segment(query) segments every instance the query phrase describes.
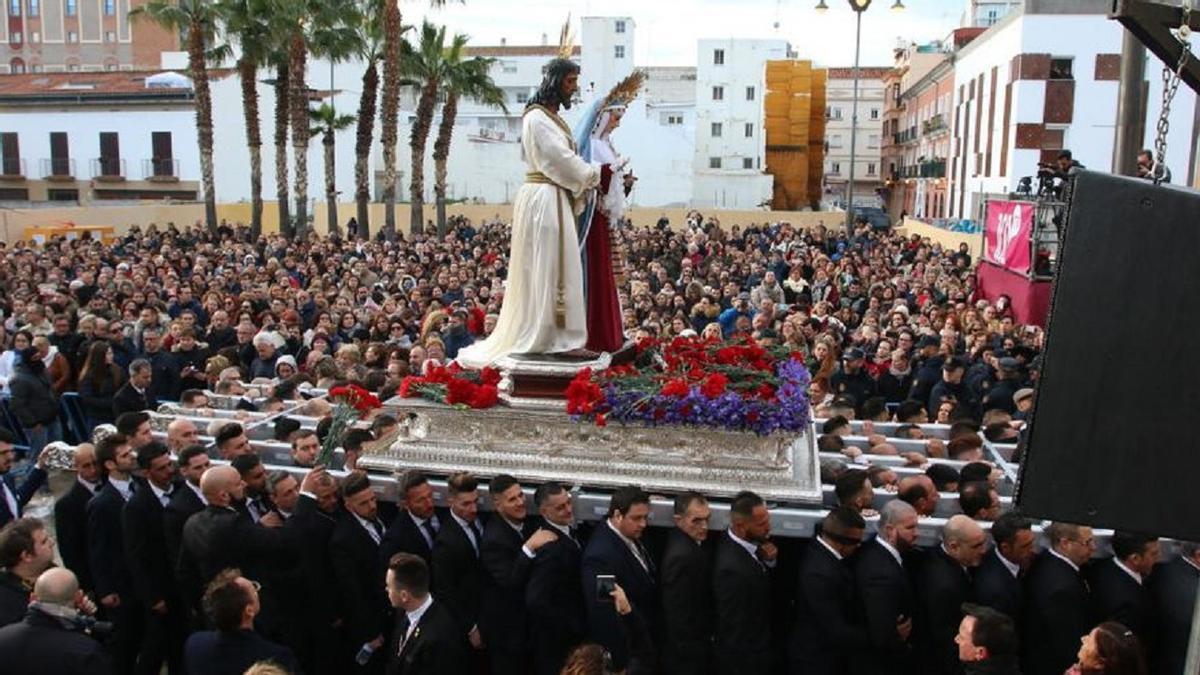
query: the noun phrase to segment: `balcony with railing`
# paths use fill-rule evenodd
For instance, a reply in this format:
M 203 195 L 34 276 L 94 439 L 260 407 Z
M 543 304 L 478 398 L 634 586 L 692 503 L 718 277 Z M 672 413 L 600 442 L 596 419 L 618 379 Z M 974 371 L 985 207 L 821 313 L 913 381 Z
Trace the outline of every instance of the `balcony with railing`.
M 47 180 L 74 180 L 75 174 L 75 161 L 71 158 L 57 157 L 59 158 L 42 158 L 40 161 L 40 175 Z
M 126 167 L 125 160 L 120 158 L 106 157 L 108 158 L 95 158 L 91 160 L 91 174 L 93 178 L 102 181 L 121 181 L 125 180 L 126 174 Z
M 948 131 L 948 127 L 946 123 L 943 115 L 939 113 L 930 118 L 922 123 L 922 135 L 929 135 Z
M 23 180 L 25 177 L 25 160 L 19 157 L 5 156 L 0 159 L 0 180 Z
M 915 125 L 904 130 L 894 134 L 894 144 L 904 144 L 916 141 L 918 139 L 917 128 Z
M 142 160 L 142 175 L 145 180 L 161 182 L 179 182 L 179 160 L 172 158 L 153 158 Z
M 931 160 L 922 162 L 918 165 L 920 178 L 944 178 L 946 170 L 946 162 L 943 158 L 936 160 Z

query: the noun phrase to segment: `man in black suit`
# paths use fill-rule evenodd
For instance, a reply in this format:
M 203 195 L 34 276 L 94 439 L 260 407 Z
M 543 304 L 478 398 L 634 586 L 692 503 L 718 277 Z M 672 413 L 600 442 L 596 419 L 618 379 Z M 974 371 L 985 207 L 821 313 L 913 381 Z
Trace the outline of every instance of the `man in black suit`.
M 534 494 L 534 500 L 545 527 L 557 533 L 558 538 L 537 550 L 526 588 L 524 599 L 533 639 L 533 651 L 538 675 L 558 675 L 570 648 L 581 642 L 586 634 L 586 616 L 580 588 L 580 565 L 582 545 L 575 527 L 571 494 L 564 486 L 555 481 L 539 486 Z
M 974 575 L 973 588 L 976 604 L 992 608 L 1006 615 L 1016 623 L 1022 614 L 1023 592 L 1022 586 L 1025 575 L 1032 563 L 1036 552 L 1035 543 L 1036 536 L 1033 532 L 1031 521 L 1014 512 L 1007 512 L 996 519 L 990 529 L 994 545 L 992 552 L 986 555 Z
M 1124 625 L 1136 635 L 1149 661 L 1153 659 L 1155 652 L 1155 636 L 1151 599 L 1145 583 L 1160 558 L 1160 545 L 1157 537 L 1130 532 L 1118 531 L 1113 534 L 1110 541 L 1114 554 L 1110 559 L 1094 561 L 1083 569 L 1088 581 L 1098 621 L 1115 621 Z
M 93 589 L 86 543 L 86 506 L 101 485 L 101 472 L 95 457 L 95 448 L 91 443 L 85 443 L 77 447 L 73 460 L 76 478 L 70 490 L 56 501 L 54 511 L 56 537 L 64 565 L 75 573 L 78 585 L 87 593 Z
M 180 392 L 179 381 L 179 367 L 171 354 L 161 350 L 162 328 L 155 326 L 142 329 L 141 342 L 142 348 L 137 359 L 147 361 L 151 366 L 151 374 L 150 383 L 147 389 L 147 398 L 153 404 L 159 400 L 178 400 Z
M 849 672 L 850 659 L 854 652 L 863 648 L 867 642 L 867 631 L 855 605 L 855 581 L 853 571 L 846 561 L 861 545 L 865 524 L 859 512 L 848 506 L 839 506 L 831 511 L 822 521 L 820 532 L 801 557 L 797 601 L 797 618 L 792 645 L 792 672 L 836 675 Z
M 740 675 L 774 672 L 771 650 L 770 608 L 771 602 L 771 571 L 777 560 L 777 548 L 770 540 L 770 514 L 762 498 L 751 492 L 743 492 L 736 495 L 730 506 L 730 526 L 718 542 L 713 567 L 713 579 L 715 618 L 715 649 L 718 672 Z
M 1014 622 L 1006 615 L 989 607 L 965 603 L 963 607 L 964 616 L 955 639 L 958 657 L 966 673 L 970 675 L 1020 675 L 1018 637 Z
M 126 562 L 122 510 L 136 489 L 148 489 L 144 483 L 139 484 L 132 476 L 137 463 L 128 438 L 118 432 L 102 439 L 96 446 L 96 458 L 107 480 L 87 506 L 87 541 L 90 565 L 94 580 L 96 597 L 115 626 L 109 645 L 112 650 L 114 673 L 133 673 L 143 627 L 142 610 L 134 593 L 132 574 Z
M 1049 547 L 1034 560 L 1025 587 L 1026 594 L 1021 622 L 1022 636 L 1022 672 L 1026 675 L 1060 675 L 1075 662 L 1081 638 L 1091 630 L 1096 623 L 1091 604 L 1090 591 L 1079 569 L 1091 559 L 1095 551 L 1095 539 L 1090 527 L 1055 522 L 1043 530 Z
M 18 489 L 10 473 L 13 464 L 15 453 L 14 448 L 15 438 L 9 430 L 0 427 L 0 527 L 21 516 L 24 507 L 36 492 L 47 481 L 46 465 L 49 455 L 48 450 L 43 449 L 36 461 L 36 465 Z
M 711 510 L 705 497 L 698 492 L 683 492 L 674 501 L 674 528 L 669 532 L 661 566 L 661 577 L 664 631 L 664 664 L 671 675 L 705 675 L 712 672 L 713 605 L 712 588 L 712 556 L 704 544 L 708 537 L 708 529 Z
M 396 621 L 388 651 L 387 675 L 441 675 L 445 673 L 469 673 L 470 649 L 458 622 L 446 605 L 429 592 L 430 582 L 429 570 L 421 557 L 407 553 L 396 553 L 389 563 L 386 578 L 387 593 L 391 606 L 396 609 Z
M 270 570 L 279 565 L 291 564 L 299 548 L 298 536 L 294 529 L 284 528 L 277 518 L 265 518 L 258 526 L 233 508 L 233 504 L 244 497 L 244 485 L 237 471 L 228 465 L 210 467 L 201 477 L 201 489 L 207 502 L 205 509 L 192 515 L 184 526 L 176 572 L 186 606 L 194 613 L 199 612 L 203 590 L 223 569 L 236 568 L 263 585 L 261 597 L 265 601 L 270 602 Z M 267 629 L 272 628 L 269 605 L 261 610 L 260 624 Z M 310 474 L 305 477 L 306 482 L 310 480 Z
M 530 668 L 530 644 L 524 596 L 534 558 L 538 550 L 559 537 L 552 530 L 537 527 L 528 517 L 525 495 L 521 486 L 512 475 L 501 474 L 489 481 L 489 493 L 496 513 L 484 529 L 480 558 L 487 577 L 480 610 L 479 625 L 489 655 L 491 675 L 526 675 Z
M 76 595 L 80 589 L 73 573 L 65 568 L 53 568 L 39 575 L 33 588 L 33 598 L 37 604 L 31 605 L 21 621 L 0 628 L 0 662 L 17 672 L 35 672 L 46 675 L 75 675 L 88 674 L 105 675 L 111 672 L 110 664 L 100 643 L 77 629 L 72 628 L 60 618 L 76 615 Z
M 205 509 L 207 502 L 200 487 L 201 476 L 212 466 L 206 447 L 199 445 L 192 445 L 179 450 L 177 458 L 179 474 L 183 479 L 172 494 L 170 500 L 163 513 L 163 532 L 168 561 L 171 566 L 173 575 L 178 562 L 184 526 L 189 517 Z
M 268 493 L 267 474 L 261 459 L 257 454 L 251 453 L 234 457 L 230 465 L 238 471 L 245 485 L 243 507 L 253 522 L 257 523 L 262 518 L 274 509 Z
M 1149 587 L 1151 592 L 1154 614 L 1157 619 L 1158 648 L 1156 657 L 1151 665 L 1154 675 L 1176 675 L 1183 673 L 1193 610 L 1200 581 L 1200 543 L 1185 542 L 1180 545 L 1179 556 L 1169 562 L 1158 565 L 1150 577 Z
M 53 565 L 54 555 L 54 542 L 42 522 L 34 518 L 19 518 L 0 529 L 0 626 L 16 623 L 25 615 L 30 595 L 30 591 L 41 574 Z
M 338 584 L 329 582 L 335 578 L 329 542 L 339 519 L 340 506 L 337 480 L 328 473 L 320 472 L 309 486 L 311 491 L 300 493 L 293 516 L 287 523 L 300 534 L 300 568 L 304 591 L 298 597 L 286 599 L 302 606 L 299 616 L 300 642 L 295 649 L 305 672 L 314 673 L 336 672 L 339 661 L 338 629 L 343 620 Z M 285 610 L 289 610 L 290 604 L 285 604 Z
M 115 419 L 128 412 L 138 412 L 156 409 L 155 402 L 150 394 L 153 368 L 151 362 L 145 359 L 140 358 L 131 362 L 128 370 L 129 378 L 113 397 L 113 413 Z
M 652 635 L 657 635 L 660 615 L 656 567 L 642 541 L 642 536 L 648 524 L 650 505 L 649 495 L 636 486 L 621 487 L 612 494 L 606 521 L 597 526 L 584 552 L 581 564 L 582 591 L 587 611 L 590 638 L 605 647 L 610 652 L 615 668 L 624 668 L 631 657 L 628 642 L 611 601 L 597 597 L 597 575 L 612 575 L 622 588 L 633 607 L 644 619 Z
M 330 560 L 334 571 L 334 578 L 342 600 L 341 612 L 345 619 L 345 633 L 349 650 L 346 658 L 351 658 L 363 648 L 369 648 L 373 655 L 366 667 L 366 672 L 380 672 L 386 659 L 379 649 L 385 644 L 387 604 L 383 582 L 384 573 L 380 565 L 379 548 L 384 532 L 383 524 L 379 521 L 376 496 L 365 472 L 355 472 L 346 477 L 341 489 L 345 510 L 334 528 L 329 541 Z
M 912 626 L 916 607 L 916 598 L 903 557 L 916 546 L 918 515 L 912 506 L 897 498 L 884 504 L 880 511 L 877 536 L 864 544 L 858 552 L 853 565 L 857 589 L 867 633 L 867 640 L 854 662 L 853 671 L 861 675 L 909 674 L 917 672 Z
M 433 546 L 444 519 L 448 516 L 446 511 L 435 508 L 433 490 L 424 474 L 417 471 L 407 471 L 398 479 L 398 486 L 404 509 L 399 512 L 386 533 L 380 547 L 385 564 L 397 551 L 421 556 L 427 564 L 431 563 Z
M 479 556 L 483 529 L 478 520 L 478 480 L 471 474 L 464 471 L 450 475 L 447 480 L 450 517 L 444 520 L 432 553 L 433 586 L 434 594 L 447 606 L 474 650 L 482 650 L 484 645 L 478 625 L 481 595 L 487 578 Z
M 182 648 L 186 630 L 183 608 L 175 589 L 174 572 L 166 551 L 163 516 L 173 490 L 177 487 L 174 483 L 175 468 L 165 445 L 156 440 L 138 449 L 137 462 L 146 480 L 146 489 L 137 490 L 125 505 L 122 512 L 125 561 L 143 611 L 144 629 L 138 657 L 138 672 L 153 675 L 159 673 L 165 660 L 171 673 L 181 673 Z
M 955 675 L 962 673 L 962 667 L 955 647 L 954 638 L 961 624 L 963 604 L 973 601 L 971 570 L 978 567 L 987 551 L 987 535 L 978 523 L 964 515 L 958 514 L 949 519 L 943 529 L 941 545 L 927 556 L 918 572 L 916 586 L 919 590 L 920 611 L 918 627 L 922 643 L 922 658 L 925 672 Z
M 254 622 L 261 609 L 257 583 L 242 576 L 238 569 L 227 569 L 217 574 L 206 587 L 204 602 L 211 623 L 217 630 L 195 632 L 187 639 L 184 652 L 186 671 L 189 675 L 226 675 L 230 673 L 242 673 L 259 661 L 273 661 L 288 672 L 297 672 L 297 662 L 291 650 L 284 646 L 270 642 L 254 632 Z

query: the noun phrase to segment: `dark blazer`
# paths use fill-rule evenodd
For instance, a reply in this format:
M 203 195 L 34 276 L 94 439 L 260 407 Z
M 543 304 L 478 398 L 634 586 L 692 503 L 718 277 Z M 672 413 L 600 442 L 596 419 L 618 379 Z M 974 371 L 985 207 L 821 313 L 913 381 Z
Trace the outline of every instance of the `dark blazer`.
M 0 497 L 0 528 L 10 521 L 21 516 L 21 512 L 25 506 L 36 492 L 47 481 L 47 472 L 35 466 L 29 473 L 26 479 L 18 489 L 10 472 L 0 476 L 0 481 L 4 482 L 13 494 L 18 504 L 18 513 L 14 514 L 10 512 L 7 500 Z
M 1176 675 L 1183 672 L 1193 610 L 1200 581 L 1200 569 L 1178 556 L 1169 562 L 1157 565 L 1149 580 L 1149 585 L 1158 638 L 1158 650 L 1151 664 L 1152 672 L 1158 675 Z
M 188 485 L 180 483 L 172 495 L 169 503 L 163 513 L 163 531 L 168 560 L 174 572 L 178 563 L 185 523 L 194 514 L 204 510 L 205 505 L 200 498 Z
M 122 522 L 122 511 L 127 501 L 112 483 L 105 483 L 87 504 L 87 542 L 90 566 L 94 581 L 97 599 L 103 598 L 111 594 L 118 594 L 123 604 L 134 602 L 132 595 L 134 589 L 130 571 L 126 563 Z M 140 489 L 150 490 L 144 484 L 138 485 L 135 479 L 131 484 L 135 492 Z
M 29 603 L 31 590 L 25 586 L 21 579 L 11 572 L 0 570 L 0 627 L 19 622 L 25 614 Z
M 379 546 L 352 513 L 343 512 L 332 530 L 329 541 L 330 561 L 335 574 L 334 579 L 340 595 L 341 602 L 340 611 L 346 622 L 344 629 L 347 637 L 354 645 L 360 645 L 386 633 L 385 620 L 389 605 L 384 586 L 385 572 L 380 563 Z
M 251 666 L 260 661 L 273 661 L 292 673 L 298 672 L 296 658 L 290 648 L 270 642 L 252 631 L 241 630 L 231 633 L 223 633 L 216 631 L 203 631 L 194 633 L 187 639 L 184 650 L 184 661 L 187 675 L 230 675 L 243 673 Z
M 711 671 L 713 627 L 714 621 L 711 548 L 696 542 L 679 528 L 673 528 L 668 534 L 660 569 L 664 630 L 664 662 L 674 674 L 706 673 Z
M 1147 653 L 1153 653 L 1153 620 L 1151 598 L 1148 590 L 1116 565 L 1115 557 L 1092 562 L 1083 569 L 1090 588 L 1093 607 L 1097 614 L 1097 621 L 1116 621 L 1126 626 L 1136 635 Z
M 112 672 L 110 663 L 100 643 L 85 634 L 63 628 L 59 620 L 42 612 L 33 609 L 19 622 L 0 628 L 0 662 L 15 668 L 14 675 L 107 675 Z
M 319 510 L 314 499 L 306 495 L 301 495 L 289 525 L 297 529 L 300 536 L 300 565 L 304 589 L 303 598 L 299 600 L 303 605 L 304 611 L 299 617 L 315 626 L 328 627 L 341 615 L 341 604 L 337 584 L 329 582 L 336 578 L 329 544 L 338 520 L 338 513 L 328 514 Z
M 538 529 L 534 519 L 527 519 L 522 525 L 520 533 L 497 514 L 491 518 L 484 530 L 481 547 L 481 563 L 486 574 L 479 619 L 480 629 L 485 645 L 509 652 L 523 652 L 528 646 L 528 624 L 524 599 L 526 586 L 533 566 L 533 558 L 523 553 L 523 543 Z
M 606 574 L 615 576 L 617 584 L 621 585 L 633 607 L 641 614 L 652 635 L 659 624 L 659 593 L 653 561 L 647 556 L 651 568 L 647 572 L 629 548 L 612 529 L 607 521 L 602 521 L 596 527 L 586 547 L 581 562 L 581 579 L 583 596 L 588 618 L 589 636 L 609 651 L 617 667 L 624 667 L 631 654 L 612 601 L 599 601 L 596 596 L 596 576 Z
M 65 567 L 74 572 L 82 589 L 89 592 L 93 587 L 86 539 L 87 523 L 86 506 L 95 494 L 77 479 L 70 489 L 55 502 L 54 512 L 56 541 Z
M 481 598 L 486 581 L 486 573 L 468 535 L 452 516 L 441 520 L 441 528 L 432 553 L 434 574 L 433 581 L 433 592 L 457 620 L 464 636 L 479 623 Z
M 126 412 L 137 412 L 156 409 L 154 403 L 150 396 L 149 390 L 144 394 L 139 394 L 128 380 L 115 394 L 112 401 L 114 418 Z
M 916 612 L 916 599 L 908 571 L 878 541 L 877 536 L 862 546 L 854 557 L 853 566 L 858 596 L 867 633 L 867 640 L 858 656 L 853 659 L 853 672 L 863 675 L 879 675 L 916 672 L 915 653 L 915 634 L 910 634 L 908 641 L 901 639 L 896 627 L 900 616 L 912 619 Z
M 193 610 L 197 610 L 205 585 L 225 568 L 239 568 L 246 578 L 257 580 L 261 583 L 269 581 L 268 571 L 276 564 L 288 564 L 295 557 L 297 537 L 293 529 L 287 527 L 275 529 L 259 526 L 232 509 L 210 505 L 189 518 L 184 527 L 176 573 L 185 601 Z M 269 588 L 264 590 L 263 595 L 268 595 Z
M 793 672 L 834 675 L 848 673 L 852 655 L 866 645 L 868 640 L 866 627 L 856 612 L 854 572 L 847 561 L 838 559 L 819 541 L 813 540 L 803 554 L 800 562 L 797 601 L 797 618 L 792 645 Z
M 963 672 L 954 638 L 958 632 L 962 617 L 961 604 L 973 601 L 971 576 L 957 561 L 948 556 L 940 545 L 929 553 L 917 573 L 917 583 L 919 604 L 918 623 L 921 636 L 922 658 L 925 672 L 955 675 Z
M 470 672 L 470 649 L 467 639 L 458 622 L 445 604 L 436 598 L 421 617 L 410 638 L 401 646 L 400 642 L 404 636 L 398 625 L 389 644 L 388 659 L 385 669 L 386 675 L 438 675 Z M 405 615 L 397 611 L 397 623 L 403 621 Z
M 1060 675 L 1075 662 L 1081 637 L 1089 632 L 1095 625 L 1088 586 L 1079 572 L 1047 550 L 1040 553 L 1030 570 L 1025 588 L 1026 593 L 1022 623 L 1023 674 L 1028 675 Z
M 167 554 L 164 532 L 164 507 L 148 484 L 144 484 L 144 489 L 137 490 L 124 507 L 122 513 L 122 530 L 124 534 L 124 547 L 125 561 L 138 597 L 145 607 L 149 608 L 161 600 L 175 597 L 175 586 L 174 569 Z
M 771 573 L 759 560 L 731 539 L 728 531 L 719 535 L 713 566 L 713 585 L 715 616 L 715 647 L 718 672 L 725 674 L 752 675 L 771 672 L 770 624 L 771 610 Z
M 396 552 L 404 552 L 420 556 L 430 565 L 432 561 L 432 549 L 406 509 L 402 509 L 397 515 L 386 532 L 380 546 L 380 553 L 385 565 Z M 440 528 L 450 516 L 446 509 L 440 508 L 434 510 Z
M 570 647 L 582 641 L 586 633 L 586 616 L 583 596 L 580 592 L 580 565 L 583 549 L 577 530 L 574 538 L 565 537 L 558 529 L 559 536 L 557 540 L 546 545 L 537 551 L 525 590 L 525 604 L 534 645 L 537 672 L 541 675 L 551 673 L 557 675 Z
M 1022 614 L 1023 592 L 1023 578 L 1015 577 L 1000 559 L 998 549 L 994 549 L 985 555 L 981 564 L 974 574 L 973 588 L 976 602 L 997 610 L 1009 616 L 1015 622 L 1019 622 Z

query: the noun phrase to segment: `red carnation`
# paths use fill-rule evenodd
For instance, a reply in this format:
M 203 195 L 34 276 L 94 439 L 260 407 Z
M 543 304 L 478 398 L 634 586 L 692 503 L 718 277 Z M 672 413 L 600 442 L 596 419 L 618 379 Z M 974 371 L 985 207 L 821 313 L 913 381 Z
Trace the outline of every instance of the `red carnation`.
M 680 398 L 688 396 L 689 388 L 686 382 L 680 379 L 672 379 L 665 384 L 661 391 L 662 395 Z
M 474 397 L 478 386 L 469 381 L 455 378 L 450 380 L 447 385 L 446 403 L 450 405 L 465 404 L 469 404 Z
M 492 385 L 496 385 L 501 381 L 501 377 L 500 373 L 497 369 L 489 367 L 484 367 L 480 372 L 480 382 L 483 384 Z
M 760 414 L 757 410 L 752 410 L 746 413 L 746 424 L 753 424 L 757 422 L 760 418 Z
M 498 391 L 497 387 L 491 384 L 484 384 L 476 387 L 474 394 L 468 404 L 471 408 L 480 409 L 490 408 L 498 403 Z
M 707 377 L 701 386 L 701 393 L 708 398 L 716 398 L 726 391 L 728 383 L 728 379 L 725 375 L 718 373 L 714 373 Z
M 595 417 L 595 422 L 596 426 L 601 427 L 607 426 L 607 419 L 605 413 L 598 413 Z
M 755 392 L 759 398 L 769 401 L 775 397 L 775 390 L 771 385 L 764 383 L 757 388 Z

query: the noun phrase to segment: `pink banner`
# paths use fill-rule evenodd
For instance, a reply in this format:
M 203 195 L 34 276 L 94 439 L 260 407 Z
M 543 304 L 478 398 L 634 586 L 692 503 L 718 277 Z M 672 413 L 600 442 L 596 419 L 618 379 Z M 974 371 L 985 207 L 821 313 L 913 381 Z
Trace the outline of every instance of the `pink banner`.
M 1020 274 L 1029 274 L 1031 261 L 1031 237 L 1035 204 L 1027 202 L 1003 201 L 989 201 L 987 205 L 985 225 L 985 260 Z

